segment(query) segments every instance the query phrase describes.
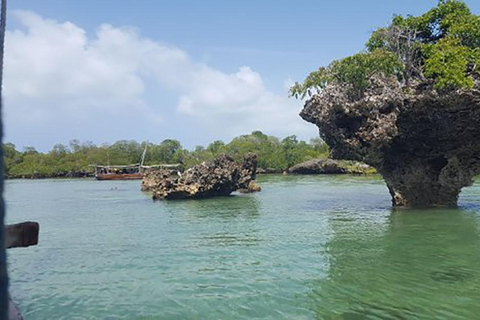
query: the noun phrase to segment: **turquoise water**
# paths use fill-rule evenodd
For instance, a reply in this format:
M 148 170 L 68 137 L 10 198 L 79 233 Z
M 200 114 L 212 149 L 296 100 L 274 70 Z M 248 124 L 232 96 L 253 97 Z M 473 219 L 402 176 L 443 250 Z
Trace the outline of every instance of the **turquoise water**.
M 478 317 L 480 296 L 480 183 L 462 191 L 459 209 L 411 210 L 392 210 L 386 186 L 379 178 L 344 176 L 261 176 L 258 181 L 264 190 L 260 193 L 199 201 L 153 202 L 148 195 L 139 191 L 140 181 L 43 180 L 6 182 L 7 222 L 12 223 L 28 220 L 38 221 L 41 226 L 39 246 L 8 250 L 11 292 L 26 319 L 299 319 L 472 319 Z

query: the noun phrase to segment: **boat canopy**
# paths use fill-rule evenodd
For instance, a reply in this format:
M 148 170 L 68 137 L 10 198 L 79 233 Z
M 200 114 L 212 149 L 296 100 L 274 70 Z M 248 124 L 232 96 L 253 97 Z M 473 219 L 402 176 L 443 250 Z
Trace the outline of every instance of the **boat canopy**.
M 91 167 L 102 168 L 117 168 L 115 169 L 124 168 L 142 168 L 146 169 L 157 168 L 174 168 L 179 167 L 182 165 L 180 164 L 163 164 L 151 165 L 145 166 L 147 165 L 134 164 L 130 164 L 132 165 L 90 165 Z

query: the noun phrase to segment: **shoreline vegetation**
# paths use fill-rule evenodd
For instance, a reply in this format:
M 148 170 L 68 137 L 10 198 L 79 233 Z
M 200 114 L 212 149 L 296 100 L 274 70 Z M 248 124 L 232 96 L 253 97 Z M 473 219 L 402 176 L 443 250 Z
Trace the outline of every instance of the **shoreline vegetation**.
M 250 134 L 238 136 L 228 143 L 218 140 L 211 143 L 206 147 L 198 146 L 191 150 L 184 149 L 178 140 L 170 139 L 164 140 L 158 144 L 147 142 L 139 142 L 132 140 L 121 140 L 110 145 L 106 144 L 96 145 L 91 142 L 70 141 L 69 145 L 57 144 L 50 151 L 43 153 L 32 147 L 24 147 L 22 151 L 18 151 L 13 143 L 3 143 L 6 179 L 82 178 L 93 177 L 94 169 L 91 165 L 126 165 L 138 163 L 146 145 L 147 149 L 145 165 L 161 164 L 181 164 L 183 170 L 216 157 L 222 154 L 226 154 L 237 160 L 242 159 L 247 153 L 252 152 L 258 155 L 258 173 L 262 174 L 287 172 L 291 168 L 300 164 L 314 160 L 331 165 L 333 160 L 323 161 L 329 158 L 329 149 L 325 142 L 319 138 L 312 139 L 308 142 L 298 140 L 296 136 L 292 135 L 282 139 L 266 135 L 260 131 L 255 131 Z M 335 161 L 341 169 L 338 173 L 350 173 L 367 174 L 375 172 L 354 161 Z M 333 173 L 320 171 L 316 173 Z

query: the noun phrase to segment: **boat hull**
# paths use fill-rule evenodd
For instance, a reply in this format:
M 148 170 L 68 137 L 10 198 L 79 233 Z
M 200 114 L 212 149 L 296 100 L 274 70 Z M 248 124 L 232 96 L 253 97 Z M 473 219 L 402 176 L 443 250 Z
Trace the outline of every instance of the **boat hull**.
M 109 174 L 98 174 L 94 177 L 98 180 L 137 180 L 142 179 L 143 175 L 140 173 L 125 174 L 117 173 L 113 173 Z

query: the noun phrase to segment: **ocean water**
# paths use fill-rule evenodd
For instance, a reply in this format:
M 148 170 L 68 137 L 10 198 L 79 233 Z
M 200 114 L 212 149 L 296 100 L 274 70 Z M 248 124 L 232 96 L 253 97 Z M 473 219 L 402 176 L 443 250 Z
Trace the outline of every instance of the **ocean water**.
M 458 209 L 392 210 L 387 188 L 379 177 L 339 176 L 272 176 L 258 177 L 263 192 L 205 200 L 154 202 L 147 193 L 140 192 L 140 181 L 50 180 L 6 181 L 7 222 L 38 221 L 40 225 L 40 240 L 38 246 L 8 250 L 11 294 L 26 319 L 362 319 L 475 319 L 480 311 L 480 183 L 463 190 Z

